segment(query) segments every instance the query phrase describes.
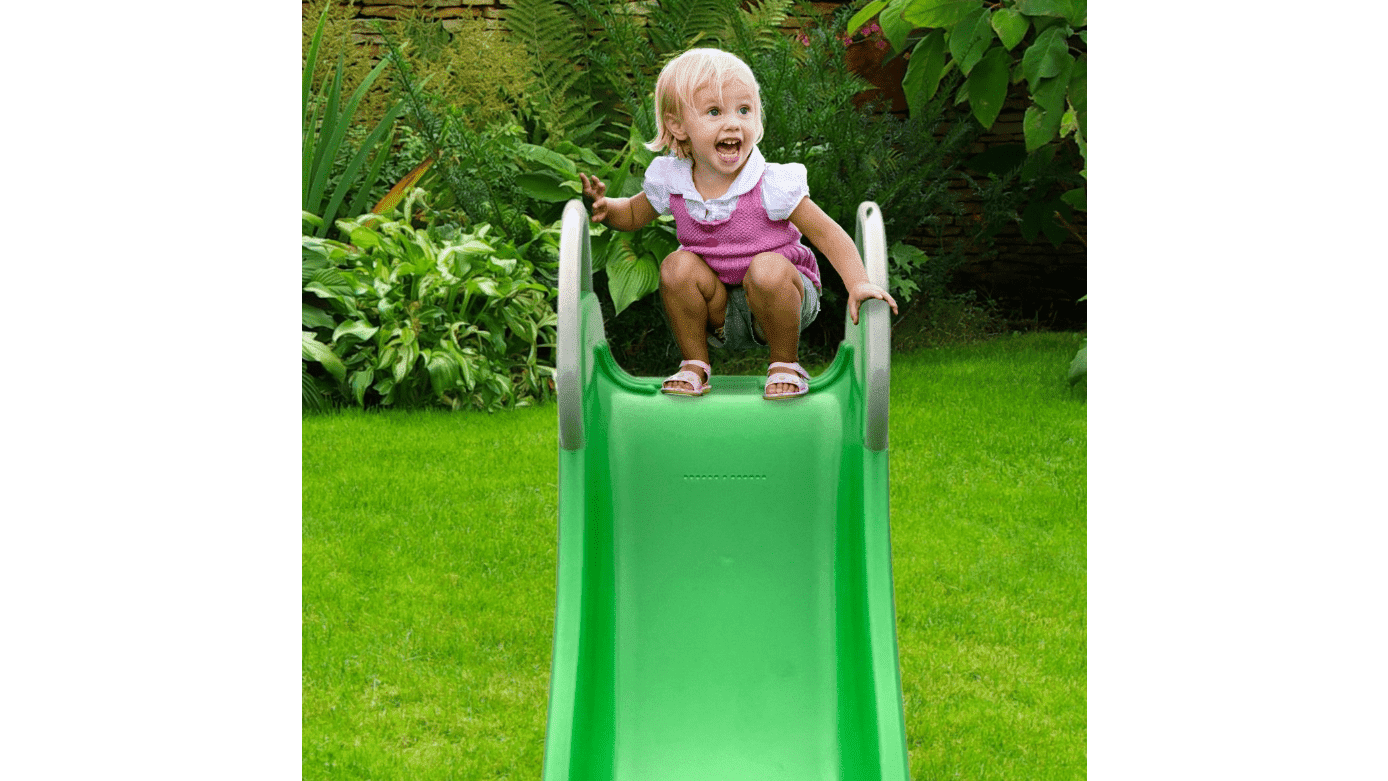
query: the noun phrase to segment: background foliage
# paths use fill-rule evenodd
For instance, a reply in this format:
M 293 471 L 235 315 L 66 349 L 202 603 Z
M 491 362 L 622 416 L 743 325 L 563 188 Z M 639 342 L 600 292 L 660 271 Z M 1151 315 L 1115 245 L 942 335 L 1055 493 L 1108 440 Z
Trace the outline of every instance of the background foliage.
M 1039 147 L 971 155 L 964 150 L 984 128 L 970 100 L 970 76 L 995 47 L 1016 60 L 1011 79 L 1020 84 L 1032 70 L 1042 99 L 1053 99 L 1060 74 L 1032 67 L 1047 31 L 1076 32 L 1062 16 L 1047 17 L 1036 3 L 954 3 L 988 21 L 989 38 L 971 21 L 982 53 L 959 50 L 967 14 L 941 28 L 916 27 L 922 4 L 879 1 L 825 15 L 797 0 L 674 0 L 637 6 L 618 0 L 510 0 L 504 5 L 509 36 L 488 32 L 479 24 L 442 24 L 423 4 L 395 19 L 354 23 L 381 45 L 353 45 L 347 0 L 317 0 L 305 15 L 305 43 L 313 41 L 309 12 L 323 23 L 319 48 L 305 47 L 305 104 L 305 176 L 305 263 L 348 279 L 379 274 L 392 290 L 365 306 L 361 289 L 305 282 L 304 408 L 416 404 L 493 409 L 545 397 L 547 342 L 543 324 L 522 344 L 497 344 L 486 354 L 479 335 L 528 333 L 481 321 L 482 311 L 461 311 L 458 295 L 430 305 L 414 289 L 442 290 L 456 282 L 417 265 L 418 254 L 446 254 L 455 241 L 482 241 L 525 274 L 495 279 L 553 288 L 558 221 L 563 204 L 580 194 L 579 171 L 597 175 L 618 195 L 635 195 L 653 155 L 643 144 L 655 135 L 649 92 L 667 59 L 697 44 L 732 50 L 751 64 L 761 83 L 766 131 L 761 151 L 773 162 L 803 162 L 815 202 L 852 234 L 858 202 L 876 200 L 887 218 L 891 290 L 919 323 L 987 321 L 963 312 L 979 305 L 947 289 L 965 246 L 1018 221 L 1029 237 L 1065 238 L 1051 212 L 1057 203 L 1068 209 L 1076 176 L 1067 154 L 1083 137 L 1083 54 L 1057 57 L 1066 71 L 1064 97 L 1075 116 Z M 661 261 L 677 246 L 671 221 L 665 218 L 633 234 L 594 228 L 593 247 L 609 342 L 624 366 L 638 373 L 659 373 L 674 349 L 655 290 Z M 902 117 L 862 101 L 869 84 L 846 67 L 848 41 L 866 38 L 909 59 L 907 85 L 911 109 Z M 965 235 L 946 236 L 946 225 L 962 213 L 950 181 L 963 176 L 983 195 L 984 213 Z M 801 337 L 806 362 L 831 354 L 842 337 L 842 317 L 825 315 Z M 538 298 L 502 296 L 498 311 L 517 306 L 533 324 L 546 321 Z M 831 272 L 825 276 L 825 313 L 841 311 L 842 282 Z M 468 379 L 463 346 L 476 350 L 489 380 Z M 430 318 L 396 320 L 395 307 L 417 304 Z M 1012 9 L 1027 26 L 1019 41 L 1003 46 L 1017 31 L 1005 23 Z M 881 15 L 882 27 L 850 34 L 869 11 Z M 920 70 L 935 63 L 928 40 L 945 44 L 938 72 Z M 794 38 L 780 28 L 792 16 L 803 32 Z M 339 333 L 346 318 L 360 324 Z
M 469 233 L 449 224 L 420 229 L 411 226 L 412 198 L 399 218 L 368 215 L 338 223 L 351 243 L 305 236 L 303 242 L 303 338 L 305 359 L 317 363 L 332 379 L 319 382 L 314 391 L 337 402 L 365 406 L 369 398 L 383 406 L 440 405 L 451 409 L 472 408 L 488 411 L 529 404 L 551 397 L 556 319 L 551 285 L 540 283 L 522 251 L 484 224 Z M 557 242 L 557 233 L 549 232 L 536 240 Z

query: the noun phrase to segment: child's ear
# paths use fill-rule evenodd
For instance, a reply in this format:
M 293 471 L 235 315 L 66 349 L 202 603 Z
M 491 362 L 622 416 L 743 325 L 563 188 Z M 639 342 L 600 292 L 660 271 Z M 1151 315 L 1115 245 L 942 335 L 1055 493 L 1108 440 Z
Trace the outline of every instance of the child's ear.
M 664 118 L 665 125 L 669 130 L 674 138 L 680 141 L 688 140 L 688 136 L 679 117 L 673 114 L 666 114 Z

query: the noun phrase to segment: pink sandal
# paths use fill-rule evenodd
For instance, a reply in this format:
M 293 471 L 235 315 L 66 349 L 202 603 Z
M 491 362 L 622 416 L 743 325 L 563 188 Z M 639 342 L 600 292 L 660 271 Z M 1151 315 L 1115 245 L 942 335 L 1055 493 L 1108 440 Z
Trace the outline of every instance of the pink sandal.
M 769 375 L 766 380 L 765 388 L 767 389 L 776 384 L 796 384 L 796 389 L 788 392 L 772 393 L 765 391 L 763 398 L 767 400 L 773 400 L 793 398 L 805 395 L 808 391 L 808 384 L 809 374 L 797 363 L 773 362 L 769 364 L 768 370 L 783 368 L 793 370 L 797 374 L 777 373 Z
M 684 370 L 685 365 L 692 365 L 704 370 L 706 378 L 711 377 L 711 368 L 709 364 L 699 360 L 685 360 L 680 363 L 681 371 L 665 379 L 662 383 L 661 392 L 669 395 L 692 396 L 701 396 L 711 391 L 711 385 L 701 380 L 697 374 L 692 371 Z M 681 388 L 670 388 L 664 386 L 673 381 L 688 383 L 693 390 L 688 390 Z

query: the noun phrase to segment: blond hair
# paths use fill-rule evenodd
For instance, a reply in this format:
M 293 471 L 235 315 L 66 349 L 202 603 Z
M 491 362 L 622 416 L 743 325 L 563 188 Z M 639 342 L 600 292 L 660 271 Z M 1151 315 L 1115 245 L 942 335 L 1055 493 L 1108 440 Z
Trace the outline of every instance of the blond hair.
M 749 66 L 735 55 L 721 50 L 709 48 L 696 48 L 685 52 L 665 65 L 658 77 L 654 93 L 655 118 L 658 128 L 657 137 L 645 145 L 650 151 L 660 152 L 668 148 L 681 158 L 690 157 L 689 143 L 675 138 L 666 124 L 667 115 L 682 119 L 685 107 L 691 107 L 694 93 L 711 83 L 721 99 L 723 86 L 730 80 L 742 81 L 751 89 L 755 104 L 753 108 L 756 121 L 756 137 L 752 144 L 759 143 L 764 133 L 759 86 Z

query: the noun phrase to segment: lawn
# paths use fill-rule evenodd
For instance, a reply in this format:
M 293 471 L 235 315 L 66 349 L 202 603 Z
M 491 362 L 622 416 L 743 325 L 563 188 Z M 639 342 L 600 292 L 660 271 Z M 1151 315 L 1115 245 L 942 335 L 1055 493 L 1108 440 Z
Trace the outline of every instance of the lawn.
M 303 421 L 303 777 L 307 779 L 539 779 L 542 759 L 554 596 L 557 444 L 554 406 L 500 413 L 347 413 Z M 1086 733 L 1085 577 L 1086 427 L 1084 390 L 1068 388 L 1063 376 L 1082 338 L 1073 334 L 1032 334 L 893 357 L 891 417 L 891 515 L 900 661 L 913 779 L 1068 779 L 1084 777 Z

